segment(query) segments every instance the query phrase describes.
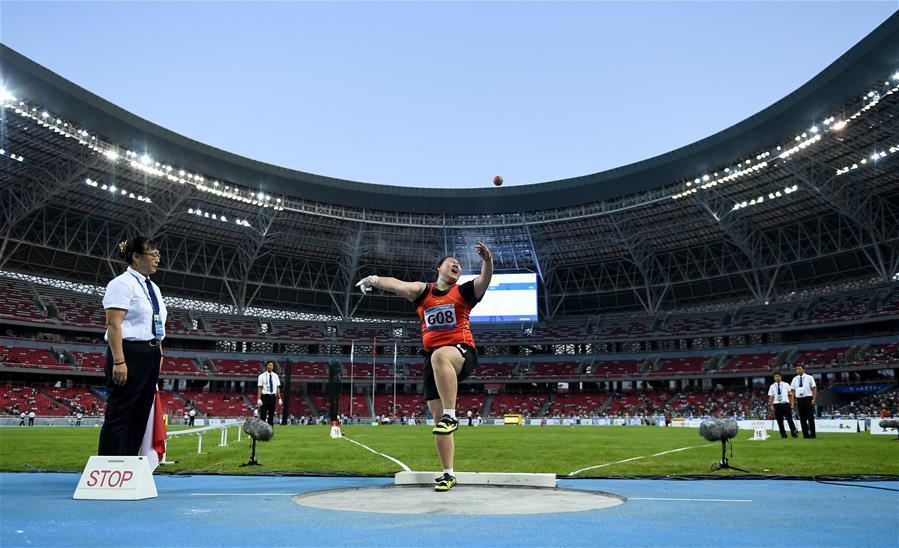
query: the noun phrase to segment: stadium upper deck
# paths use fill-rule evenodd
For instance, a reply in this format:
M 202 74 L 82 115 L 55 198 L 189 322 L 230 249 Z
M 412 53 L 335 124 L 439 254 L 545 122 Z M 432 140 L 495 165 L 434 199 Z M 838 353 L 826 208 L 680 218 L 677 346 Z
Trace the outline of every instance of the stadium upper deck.
M 899 78 L 894 53 L 899 47 L 899 15 L 895 15 L 806 85 L 773 106 L 723 132 L 660 157 L 594 175 L 524 187 L 457 190 L 408 189 L 343 181 L 285 170 L 224 153 L 172 133 L 121 110 L 4 47 L 0 49 L 4 86 L 0 148 L 0 210 L 6 220 L 0 228 L 0 269 L 105 286 L 117 269 L 110 259 L 115 243 L 136 232 L 154 237 L 166 254 L 158 280 L 167 294 L 231 304 L 241 312 L 251 307 L 285 308 L 342 317 L 408 317 L 412 308 L 402 299 L 381 295 L 362 299 L 353 293 L 353 282 L 372 271 L 409 279 L 430 278 L 436 257 L 454 252 L 469 269 L 478 263 L 470 245 L 480 238 L 493 248 L 498 270 L 536 270 L 541 282 L 541 318 L 551 319 L 629 310 L 651 315 L 667 309 L 723 300 L 750 299 L 760 304 L 809 286 L 863 278 L 892 282 L 899 266 L 899 174 L 895 154 L 899 149 Z M 433 211 L 434 196 L 446 211 Z

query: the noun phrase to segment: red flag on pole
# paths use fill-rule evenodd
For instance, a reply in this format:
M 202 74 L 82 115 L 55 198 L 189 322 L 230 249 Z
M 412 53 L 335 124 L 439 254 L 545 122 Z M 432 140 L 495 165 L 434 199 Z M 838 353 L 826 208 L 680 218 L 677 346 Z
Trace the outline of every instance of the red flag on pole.
M 149 414 L 145 431 L 140 451 L 140 455 L 148 458 L 152 470 L 155 470 L 159 463 L 165 459 L 167 433 L 164 418 L 162 401 L 157 388 L 154 401 Z

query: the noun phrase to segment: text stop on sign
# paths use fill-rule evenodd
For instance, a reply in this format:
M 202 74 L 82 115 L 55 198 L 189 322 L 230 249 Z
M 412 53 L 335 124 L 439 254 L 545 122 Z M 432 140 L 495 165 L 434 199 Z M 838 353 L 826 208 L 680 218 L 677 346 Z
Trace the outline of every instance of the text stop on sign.
M 91 456 L 83 472 L 73 498 L 78 499 L 111 500 L 137 500 L 156 497 L 157 492 L 149 463 L 145 457 L 131 456 Z

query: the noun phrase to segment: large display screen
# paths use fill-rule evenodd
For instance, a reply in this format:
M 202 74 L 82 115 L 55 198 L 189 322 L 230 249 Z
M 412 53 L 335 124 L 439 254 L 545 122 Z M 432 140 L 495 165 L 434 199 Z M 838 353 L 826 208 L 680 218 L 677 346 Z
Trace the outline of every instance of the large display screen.
M 470 319 L 471 323 L 488 322 L 511 322 L 538 321 L 537 292 L 537 281 L 535 273 L 494 273 L 489 287 L 482 300 L 471 312 Z M 460 284 L 475 278 L 477 275 L 462 275 L 459 280 Z

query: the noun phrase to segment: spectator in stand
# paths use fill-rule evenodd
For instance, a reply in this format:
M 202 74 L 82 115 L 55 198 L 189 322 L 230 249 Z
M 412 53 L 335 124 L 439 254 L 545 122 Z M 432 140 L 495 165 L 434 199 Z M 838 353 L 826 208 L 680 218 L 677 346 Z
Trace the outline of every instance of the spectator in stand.
M 162 350 L 167 312 L 159 287 L 149 279 L 158 269 L 161 257 L 158 246 L 147 238 L 139 236 L 119 244 L 119 257 L 128 265 L 126 271 L 108 283 L 102 306 L 106 311 L 106 340 L 109 344 L 104 371 L 108 395 L 105 419 L 99 437 L 99 455 L 114 455 L 133 456 L 139 453 L 144 435 L 149 425 L 150 412 L 157 395 L 157 385 L 163 357 Z
M 817 390 L 816 384 L 814 379 L 811 375 L 805 374 L 804 369 L 800 364 L 795 367 L 797 375 L 792 379 L 791 386 L 795 399 L 795 404 L 798 409 L 800 424 L 804 438 L 816 438 L 814 411 L 814 406 L 816 402 Z
M 33 409 L 28 415 L 28 426 L 30 427 L 34 425 L 34 421 L 36 417 L 36 413 Z
M 886 406 L 883 406 L 880 411 L 880 417 L 881 419 L 885 419 L 890 418 L 890 413 Z
M 789 385 L 783 381 L 780 372 L 776 372 L 773 377 L 775 382 L 768 389 L 769 403 L 771 409 L 774 413 L 779 429 L 782 438 L 788 438 L 784 426 L 784 419 L 786 418 L 789 424 L 791 434 L 793 438 L 797 438 L 798 434 L 792 416 L 792 409 L 795 404 L 793 392 Z

